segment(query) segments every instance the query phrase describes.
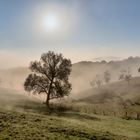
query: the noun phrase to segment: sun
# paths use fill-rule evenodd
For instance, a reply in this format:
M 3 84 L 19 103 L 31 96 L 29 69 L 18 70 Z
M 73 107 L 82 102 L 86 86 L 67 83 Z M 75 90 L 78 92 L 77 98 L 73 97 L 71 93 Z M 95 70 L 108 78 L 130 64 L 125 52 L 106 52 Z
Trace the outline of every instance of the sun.
M 60 29 L 59 28 L 60 22 L 58 16 L 52 13 L 47 14 L 44 18 L 44 23 L 43 21 L 44 27 L 45 29 L 49 31 L 52 31 Z

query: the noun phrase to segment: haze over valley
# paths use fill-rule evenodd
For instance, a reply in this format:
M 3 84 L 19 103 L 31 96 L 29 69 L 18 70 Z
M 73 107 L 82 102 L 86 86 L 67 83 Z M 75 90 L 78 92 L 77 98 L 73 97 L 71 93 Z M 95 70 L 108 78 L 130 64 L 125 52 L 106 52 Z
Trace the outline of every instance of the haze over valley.
M 140 1 L 126 0 L 48 0 L 0 0 L 0 140 L 140 140 L 140 48 Z

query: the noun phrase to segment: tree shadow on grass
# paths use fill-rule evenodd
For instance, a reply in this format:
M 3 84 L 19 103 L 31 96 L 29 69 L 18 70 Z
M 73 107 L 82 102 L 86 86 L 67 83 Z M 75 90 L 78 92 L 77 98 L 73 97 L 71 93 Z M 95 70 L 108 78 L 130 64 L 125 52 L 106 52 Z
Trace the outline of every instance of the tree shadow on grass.
M 15 106 L 17 109 L 21 109 L 26 112 L 34 113 L 38 113 L 43 115 L 56 116 L 69 118 L 83 120 L 81 119 L 93 120 L 97 120 L 99 121 L 100 119 L 92 115 L 87 114 L 85 113 L 81 113 L 77 111 L 77 112 L 72 110 L 70 107 L 60 106 L 56 104 L 52 104 L 50 109 L 47 109 L 46 105 L 42 103 L 42 104 L 38 102 L 33 101 L 29 101 L 27 102 L 20 102 L 20 104 L 18 104 Z
M 92 115 L 87 114 L 83 113 L 85 114 L 73 111 L 67 111 L 65 112 L 60 112 L 56 114 L 56 116 L 60 116 L 74 119 L 83 120 L 84 119 L 89 120 L 93 120 L 100 121 L 100 119 Z

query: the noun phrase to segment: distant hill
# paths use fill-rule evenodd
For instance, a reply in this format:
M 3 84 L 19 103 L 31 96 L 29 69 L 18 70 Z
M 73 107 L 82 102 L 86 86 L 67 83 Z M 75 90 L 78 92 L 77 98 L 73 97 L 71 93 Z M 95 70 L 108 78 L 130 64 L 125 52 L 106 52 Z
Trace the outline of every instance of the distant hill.
M 118 81 L 118 78 L 120 74 L 120 71 L 128 69 L 128 67 L 129 67 L 133 76 L 137 76 L 140 75 L 137 70 L 140 66 L 140 57 L 130 57 L 124 60 L 114 61 L 105 62 L 107 61 L 96 62 L 88 61 L 83 61 L 76 63 L 74 63 L 72 67 L 72 71 L 71 75 L 70 80 L 72 83 L 73 90 L 72 94 L 75 95 L 79 93 L 81 92 L 79 91 L 83 91 L 90 88 L 90 86 L 89 82 L 94 79 L 97 74 L 103 76 L 103 73 L 107 70 L 110 72 L 111 76 L 111 82 Z M 23 84 L 26 78 L 30 71 L 28 68 L 24 67 L 20 67 L 16 68 L 3 70 L 0 70 L 0 78 L 1 82 L 0 85 L 1 87 L 5 87 L 17 89 L 23 89 Z
M 104 60 L 108 62 L 111 61 L 119 61 L 123 59 L 121 57 L 109 56 L 107 57 L 98 57 L 91 60 L 94 62 L 98 62 L 96 61 L 100 62 Z
M 110 72 L 111 76 L 111 82 L 118 81 L 121 71 L 126 70 L 129 68 L 131 72 L 132 76 L 139 76 L 138 69 L 140 66 L 140 57 L 130 57 L 128 58 L 123 60 L 117 61 L 111 61 L 107 62 L 105 61 L 97 62 L 87 61 L 83 61 L 73 64 L 72 72 L 71 77 L 71 81 L 72 81 L 75 94 L 79 92 L 79 90 L 82 91 L 90 88 L 90 86 L 89 82 L 94 79 L 95 79 L 96 75 L 101 75 L 101 77 L 103 77 L 103 73 L 107 70 Z

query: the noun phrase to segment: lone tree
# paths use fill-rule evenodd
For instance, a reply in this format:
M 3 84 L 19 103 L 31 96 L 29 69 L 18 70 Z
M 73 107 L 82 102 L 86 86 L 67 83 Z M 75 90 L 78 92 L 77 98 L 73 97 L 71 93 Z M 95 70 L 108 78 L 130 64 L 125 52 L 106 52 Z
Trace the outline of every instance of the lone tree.
M 26 91 L 31 92 L 34 94 L 38 94 L 45 93 L 46 95 L 46 105 L 49 109 L 49 102 L 51 99 L 60 98 L 65 97 L 63 96 L 68 96 L 72 88 L 71 89 L 71 85 L 69 82 L 69 76 L 71 71 L 71 67 L 72 65 L 70 60 L 63 57 L 62 54 L 58 54 L 51 51 L 48 52 L 41 55 L 40 61 L 37 61 L 31 62 L 30 67 L 29 67 L 32 72 L 32 73 L 28 75 L 24 84 L 24 87 Z

